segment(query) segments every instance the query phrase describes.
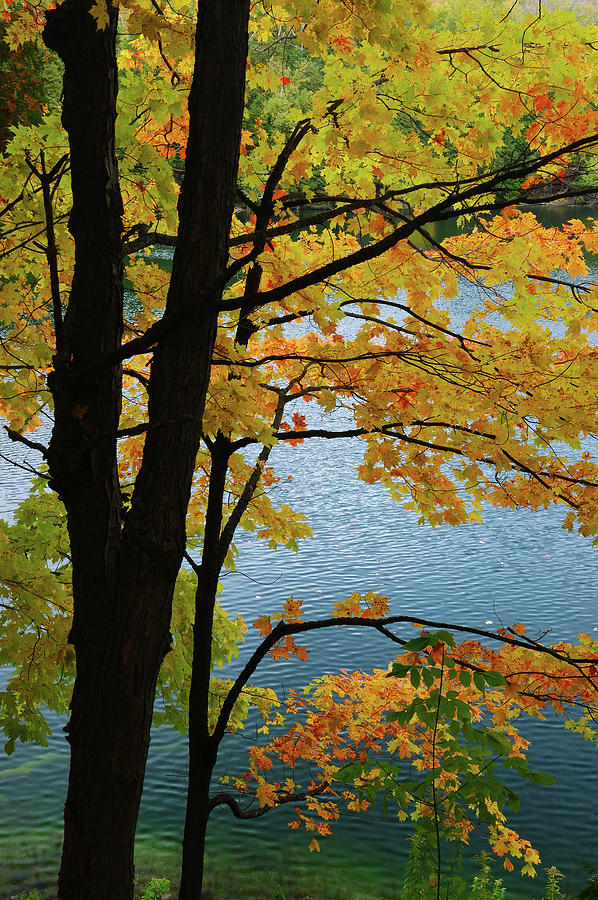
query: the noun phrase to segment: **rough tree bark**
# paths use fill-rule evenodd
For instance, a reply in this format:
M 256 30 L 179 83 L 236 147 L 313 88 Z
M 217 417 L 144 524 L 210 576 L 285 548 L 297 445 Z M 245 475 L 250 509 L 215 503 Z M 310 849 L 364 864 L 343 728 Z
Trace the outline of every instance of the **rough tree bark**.
M 66 506 L 72 553 L 74 613 L 71 641 L 76 649 L 77 673 L 68 732 L 71 755 L 59 900 L 129 900 L 133 895 L 133 844 L 148 747 L 156 678 L 168 646 L 172 594 L 185 546 L 185 519 L 198 446 L 217 320 L 218 284 L 228 258 L 228 237 L 234 204 L 244 98 L 249 1 L 237 0 L 199 4 L 195 74 L 190 96 L 190 133 L 185 176 L 179 202 L 180 228 L 165 316 L 171 322 L 155 349 L 149 388 L 148 429 L 140 472 L 128 513 L 123 512 L 117 467 L 116 438 L 121 402 L 121 365 L 103 365 L 120 347 L 122 332 L 122 212 L 115 147 L 117 72 L 115 49 L 118 9 L 107 3 L 111 23 L 103 31 L 96 28 L 88 0 L 66 0 L 48 15 L 44 39 L 65 63 L 63 121 L 69 136 L 73 195 L 70 229 L 76 245 L 75 268 L 64 324 L 64 340 L 57 350 L 49 383 L 55 402 L 55 423 L 48 456 L 52 484 Z

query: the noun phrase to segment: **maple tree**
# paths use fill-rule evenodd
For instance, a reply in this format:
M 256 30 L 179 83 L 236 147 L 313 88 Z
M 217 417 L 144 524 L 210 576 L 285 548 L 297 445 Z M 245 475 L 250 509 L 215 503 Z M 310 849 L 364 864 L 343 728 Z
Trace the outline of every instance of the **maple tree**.
M 41 79 L 35 74 L 36 64 L 40 63 L 39 49 L 31 45 L 18 51 L 10 51 L 2 38 L 4 22 L 0 22 L 0 72 L 2 85 L 0 99 L 0 148 L 4 149 L 11 136 L 9 127 L 15 123 L 34 121 L 39 118 Z
M 472 26 L 467 4 L 393 3 L 389 0 L 259 3 L 240 1 L 198 6 L 129 0 L 118 9 L 106 0 L 65 0 L 54 10 L 23 2 L 6 6 L 8 45 L 39 38 L 65 63 L 62 120 L 49 113 L 38 126 L 18 126 L 0 165 L 3 260 L 0 405 L 10 437 L 41 453 L 46 464 L 11 524 L 2 524 L 2 661 L 14 666 L 0 709 L 9 753 L 17 740 L 45 739 L 44 707 L 70 711 L 71 764 L 59 893 L 61 900 L 132 897 L 134 836 L 157 686 L 165 703 L 155 717 L 189 733 L 189 787 L 180 898 L 200 896 L 208 812 L 221 802 L 243 816 L 237 797 L 253 785 L 262 811 L 283 802 L 307 802 L 298 820 L 323 832 L 337 812 L 331 784 L 349 780 L 345 800 L 359 807 L 366 792 L 390 791 L 401 810 L 415 794 L 419 817 L 465 840 L 471 816 L 484 812 L 496 852 L 520 855 L 533 868 L 535 852 L 505 826 L 501 807 L 510 797 L 496 781 L 474 779 L 489 750 L 500 750 L 524 778 L 528 772 L 508 710 L 582 704 L 588 711 L 577 726 L 591 734 L 596 648 L 587 640 L 546 650 L 522 635 L 496 634 L 505 651 L 454 643 L 441 623 L 427 623 L 442 634 L 399 656 L 392 673 L 330 677 L 311 690 L 309 720 L 251 753 L 248 774 L 229 792 L 209 793 L 222 734 L 241 724 L 251 703 L 273 725 L 281 722 L 276 696 L 249 682 L 263 656 L 305 655 L 294 634 L 349 625 L 384 630 L 390 640 L 405 641 L 389 628 L 414 618 L 389 616 L 385 598 L 350 598 L 330 620 L 307 623 L 289 600 L 278 624 L 258 618 L 264 641 L 235 680 L 217 679 L 211 671 L 235 654 L 244 626 L 217 605 L 221 568 L 234 566 L 236 528 L 253 529 L 261 540 L 293 547 L 310 532 L 304 517 L 272 502 L 263 488 L 276 483 L 275 448 L 315 438 L 364 440 L 363 481 L 378 482 L 432 524 L 477 521 L 484 503 L 535 508 L 558 502 L 567 506 L 565 525 L 589 536 L 598 534 L 597 466 L 579 442 L 598 428 L 594 386 L 596 314 L 584 254 L 598 248 L 597 223 L 573 218 L 561 228 L 547 228 L 518 204 L 586 193 L 563 180 L 572 160 L 590 170 L 598 147 L 595 56 L 598 28 L 566 12 L 524 14 L 499 0 L 485 6 Z M 268 781 L 269 760 L 296 758 L 298 750 L 322 772 L 312 783 Z M 371 755 L 400 749 L 429 774 L 406 786 Z M 481 299 L 457 326 L 448 312 L 461 278 L 476 286 Z M 494 728 L 473 730 L 459 703 L 493 716 Z M 449 239 L 437 240 L 433 226 L 444 221 L 464 225 Z M 51 413 L 52 433 L 48 446 L 34 431 Z M 358 717 L 377 722 L 367 743 Z M 292 83 L 302 64 L 308 67 L 300 90 Z M 464 779 L 486 794 L 455 790 Z M 333 738 L 346 729 L 353 749 Z M 164 248 L 174 248 L 171 271 L 165 263 Z

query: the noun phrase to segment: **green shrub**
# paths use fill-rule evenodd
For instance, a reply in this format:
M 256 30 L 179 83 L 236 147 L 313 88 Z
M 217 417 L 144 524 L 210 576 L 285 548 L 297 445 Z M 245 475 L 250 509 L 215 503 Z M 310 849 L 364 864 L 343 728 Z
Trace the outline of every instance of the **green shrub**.
M 579 900 L 598 900 L 598 872 L 594 872 L 589 878 L 584 888 L 579 895 Z
M 141 896 L 141 900 L 161 900 L 162 896 L 168 893 L 170 888 L 170 881 L 166 878 L 152 878 L 147 884 Z
M 470 896 L 476 900 L 502 900 L 506 894 L 506 890 L 502 885 L 502 879 L 493 879 L 487 853 L 482 852 L 479 857 L 480 865 L 480 873 L 474 877 L 472 884 Z
M 546 887 L 545 900 L 562 900 L 564 896 L 560 889 L 559 881 L 565 876 L 554 866 L 546 869 L 547 881 Z

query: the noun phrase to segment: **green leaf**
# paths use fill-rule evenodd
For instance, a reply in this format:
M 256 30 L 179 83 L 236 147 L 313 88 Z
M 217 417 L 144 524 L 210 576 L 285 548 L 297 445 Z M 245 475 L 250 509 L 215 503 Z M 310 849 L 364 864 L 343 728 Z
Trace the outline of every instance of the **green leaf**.
M 386 677 L 391 677 L 402 678 L 408 673 L 411 667 L 406 665 L 394 662 L 391 670 Z
M 474 682 L 476 687 L 482 692 L 485 690 L 485 684 L 486 686 L 484 675 L 480 672 L 476 671 L 473 676 Z
M 488 729 L 484 729 L 484 732 L 488 740 L 490 747 L 496 752 L 502 755 L 512 753 L 512 748 L 511 743 L 505 735 L 498 731 Z
M 358 763 L 352 763 L 336 771 L 334 776 L 335 780 L 341 783 L 347 784 L 352 782 L 363 774 L 363 766 Z
M 470 764 L 470 758 L 462 755 L 454 755 L 443 762 L 443 770 L 450 772 L 461 772 L 466 771 Z
M 517 772 L 519 776 L 528 780 L 535 784 L 542 785 L 552 785 L 558 783 L 555 777 L 547 773 L 537 772 L 530 772 L 527 761 L 518 757 L 510 757 L 504 760 L 502 764 L 503 768 L 514 768 Z
M 420 799 L 424 798 L 427 792 L 429 786 L 429 782 L 427 779 L 415 784 L 414 788 L 412 789 L 412 793 Z
M 476 731 L 470 726 L 466 724 L 462 724 L 462 732 L 465 738 L 472 744 L 476 743 Z
M 547 773 L 539 772 L 534 772 L 528 771 L 525 777 L 530 781 L 535 784 L 542 785 L 553 785 L 557 783 L 557 779 L 553 776 Z
M 428 634 L 423 634 L 406 642 L 403 646 L 403 650 L 411 652 L 415 652 L 423 649 L 431 644 Z
M 454 701 L 454 706 L 456 713 L 461 721 L 466 722 L 471 722 L 471 709 L 469 705 L 464 701 L 458 699 Z
M 503 786 L 506 794 L 509 805 L 514 813 L 518 812 L 520 808 L 520 802 L 521 804 L 520 796 L 506 786 Z
M 519 757 L 509 757 L 503 760 L 502 765 L 502 769 L 515 769 L 520 777 L 525 777 L 529 771 L 527 761 Z
M 418 637 L 412 639 L 403 645 L 403 650 L 414 652 L 429 646 L 433 646 L 439 643 L 443 643 L 451 647 L 455 647 L 455 641 L 453 636 L 448 630 L 439 630 L 423 634 Z
M 428 668 L 423 668 L 421 672 L 421 676 L 427 688 L 431 687 L 434 682 L 435 677 L 432 671 Z
M 493 671 L 488 671 L 483 673 L 483 677 L 488 685 L 495 687 L 503 686 L 507 683 L 506 678 L 500 673 Z
M 487 746 L 488 742 L 488 738 L 485 729 L 476 729 L 472 728 L 474 735 L 474 741 L 479 747 L 483 748 Z

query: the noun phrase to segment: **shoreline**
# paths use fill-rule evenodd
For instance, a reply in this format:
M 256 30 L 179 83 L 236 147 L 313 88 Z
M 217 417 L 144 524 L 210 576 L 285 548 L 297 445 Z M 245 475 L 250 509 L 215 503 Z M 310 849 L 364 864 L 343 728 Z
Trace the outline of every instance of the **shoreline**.
M 394 900 L 402 894 L 403 864 L 397 865 L 396 881 L 392 884 L 378 884 L 374 872 L 368 888 L 364 888 L 349 870 L 332 864 L 324 852 L 318 859 L 306 849 L 303 858 L 281 856 L 275 861 L 264 856 L 263 866 L 220 853 L 208 852 L 206 860 L 206 876 L 202 896 L 207 900 Z M 51 841 L 30 842 L 23 833 L 18 844 L 22 852 L 9 867 L 5 855 L 0 866 L 0 900 L 27 900 L 29 894 L 38 891 L 37 900 L 56 900 L 57 859 L 60 852 L 60 841 L 55 833 Z M 136 900 L 141 898 L 145 885 L 153 878 L 167 878 L 170 883 L 168 898 L 174 900 L 178 896 L 180 852 L 171 845 L 143 843 L 136 851 Z M 521 877 L 515 883 L 509 878 L 506 886 L 505 900 L 531 900 L 545 895 L 545 867 L 541 866 L 535 879 Z M 577 896 L 573 873 L 568 872 L 560 885 L 566 896 Z M 461 873 L 469 884 L 480 869 L 476 862 L 468 861 Z M 497 859 L 491 862 L 492 878 L 501 879 L 505 873 Z

